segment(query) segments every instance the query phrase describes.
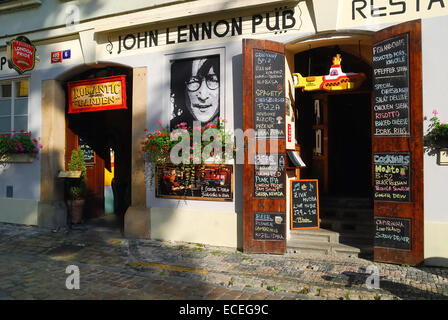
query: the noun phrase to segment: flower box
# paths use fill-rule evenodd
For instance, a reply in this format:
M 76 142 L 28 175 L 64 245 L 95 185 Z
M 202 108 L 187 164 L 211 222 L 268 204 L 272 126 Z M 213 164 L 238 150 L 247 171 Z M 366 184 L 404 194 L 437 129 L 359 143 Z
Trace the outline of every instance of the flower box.
M 7 163 L 30 163 L 34 161 L 36 154 L 32 154 L 26 153 L 28 154 L 5 154 L 0 156 L 0 162 Z

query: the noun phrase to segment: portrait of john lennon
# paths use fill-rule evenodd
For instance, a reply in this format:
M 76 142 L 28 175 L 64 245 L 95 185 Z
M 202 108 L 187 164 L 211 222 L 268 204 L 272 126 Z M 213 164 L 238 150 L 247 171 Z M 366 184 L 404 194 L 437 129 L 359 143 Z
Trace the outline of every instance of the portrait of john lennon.
M 199 121 L 204 125 L 208 123 L 217 123 L 220 112 L 220 60 L 219 55 L 208 56 L 189 59 L 176 60 L 171 63 L 171 79 L 170 94 L 172 109 L 170 124 L 172 130 L 182 123 L 189 127 L 193 127 L 193 121 Z

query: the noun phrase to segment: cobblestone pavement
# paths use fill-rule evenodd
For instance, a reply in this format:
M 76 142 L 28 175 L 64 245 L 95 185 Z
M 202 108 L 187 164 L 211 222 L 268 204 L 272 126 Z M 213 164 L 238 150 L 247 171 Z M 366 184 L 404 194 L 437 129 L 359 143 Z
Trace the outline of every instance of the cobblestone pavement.
M 343 300 L 440 299 L 448 299 L 448 268 L 413 267 L 378 263 L 362 259 L 337 256 L 302 254 L 269 255 L 265 254 L 244 254 L 234 249 L 187 243 L 126 239 L 118 232 L 110 232 L 100 228 L 85 226 L 70 230 L 50 230 L 41 228 L 0 223 L 0 300 L 27 299 L 97 299 L 230 300 L 304 300 L 339 299 Z M 66 289 L 66 280 L 71 274 L 65 273 L 68 265 L 78 266 L 80 273 L 80 290 L 70 290 Z M 368 289 L 366 281 L 370 275 L 367 271 L 370 265 L 376 266 L 379 273 L 379 289 Z

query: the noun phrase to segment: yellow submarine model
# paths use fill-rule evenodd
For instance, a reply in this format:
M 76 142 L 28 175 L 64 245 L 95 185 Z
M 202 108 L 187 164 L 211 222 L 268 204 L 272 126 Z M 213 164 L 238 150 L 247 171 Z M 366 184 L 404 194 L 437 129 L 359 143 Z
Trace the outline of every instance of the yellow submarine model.
M 306 91 L 323 90 L 328 91 L 349 90 L 353 90 L 358 88 L 366 78 L 365 73 L 345 73 L 342 71 L 341 64 L 342 61 L 340 53 L 333 58 L 333 65 L 331 66 L 329 75 L 323 76 L 314 76 L 304 77 L 299 73 L 293 73 L 294 83 L 294 88 L 302 88 L 302 91 Z

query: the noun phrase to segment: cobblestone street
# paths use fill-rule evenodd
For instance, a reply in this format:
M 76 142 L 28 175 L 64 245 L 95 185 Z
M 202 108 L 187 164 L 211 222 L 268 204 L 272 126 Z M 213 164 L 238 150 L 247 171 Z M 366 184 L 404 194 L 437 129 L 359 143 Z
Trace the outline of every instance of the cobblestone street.
M 360 300 L 429 299 L 448 299 L 448 268 L 412 267 L 378 263 L 362 259 L 328 255 L 294 254 L 277 255 L 255 254 L 244 254 L 234 249 L 193 244 L 129 239 L 123 238 L 119 232 L 112 232 L 87 225 L 73 230 L 51 230 L 34 227 L 0 224 L 0 300 L 47 299 L 78 299 L 97 300 L 101 299 L 226 300 L 327 300 Z M 78 266 L 80 273 L 80 290 L 70 290 L 66 288 L 66 279 L 71 275 L 65 272 L 69 265 Z M 367 268 L 371 265 L 377 266 L 379 273 L 379 289 L 369 289 L 365 283 L 369 275 Z

